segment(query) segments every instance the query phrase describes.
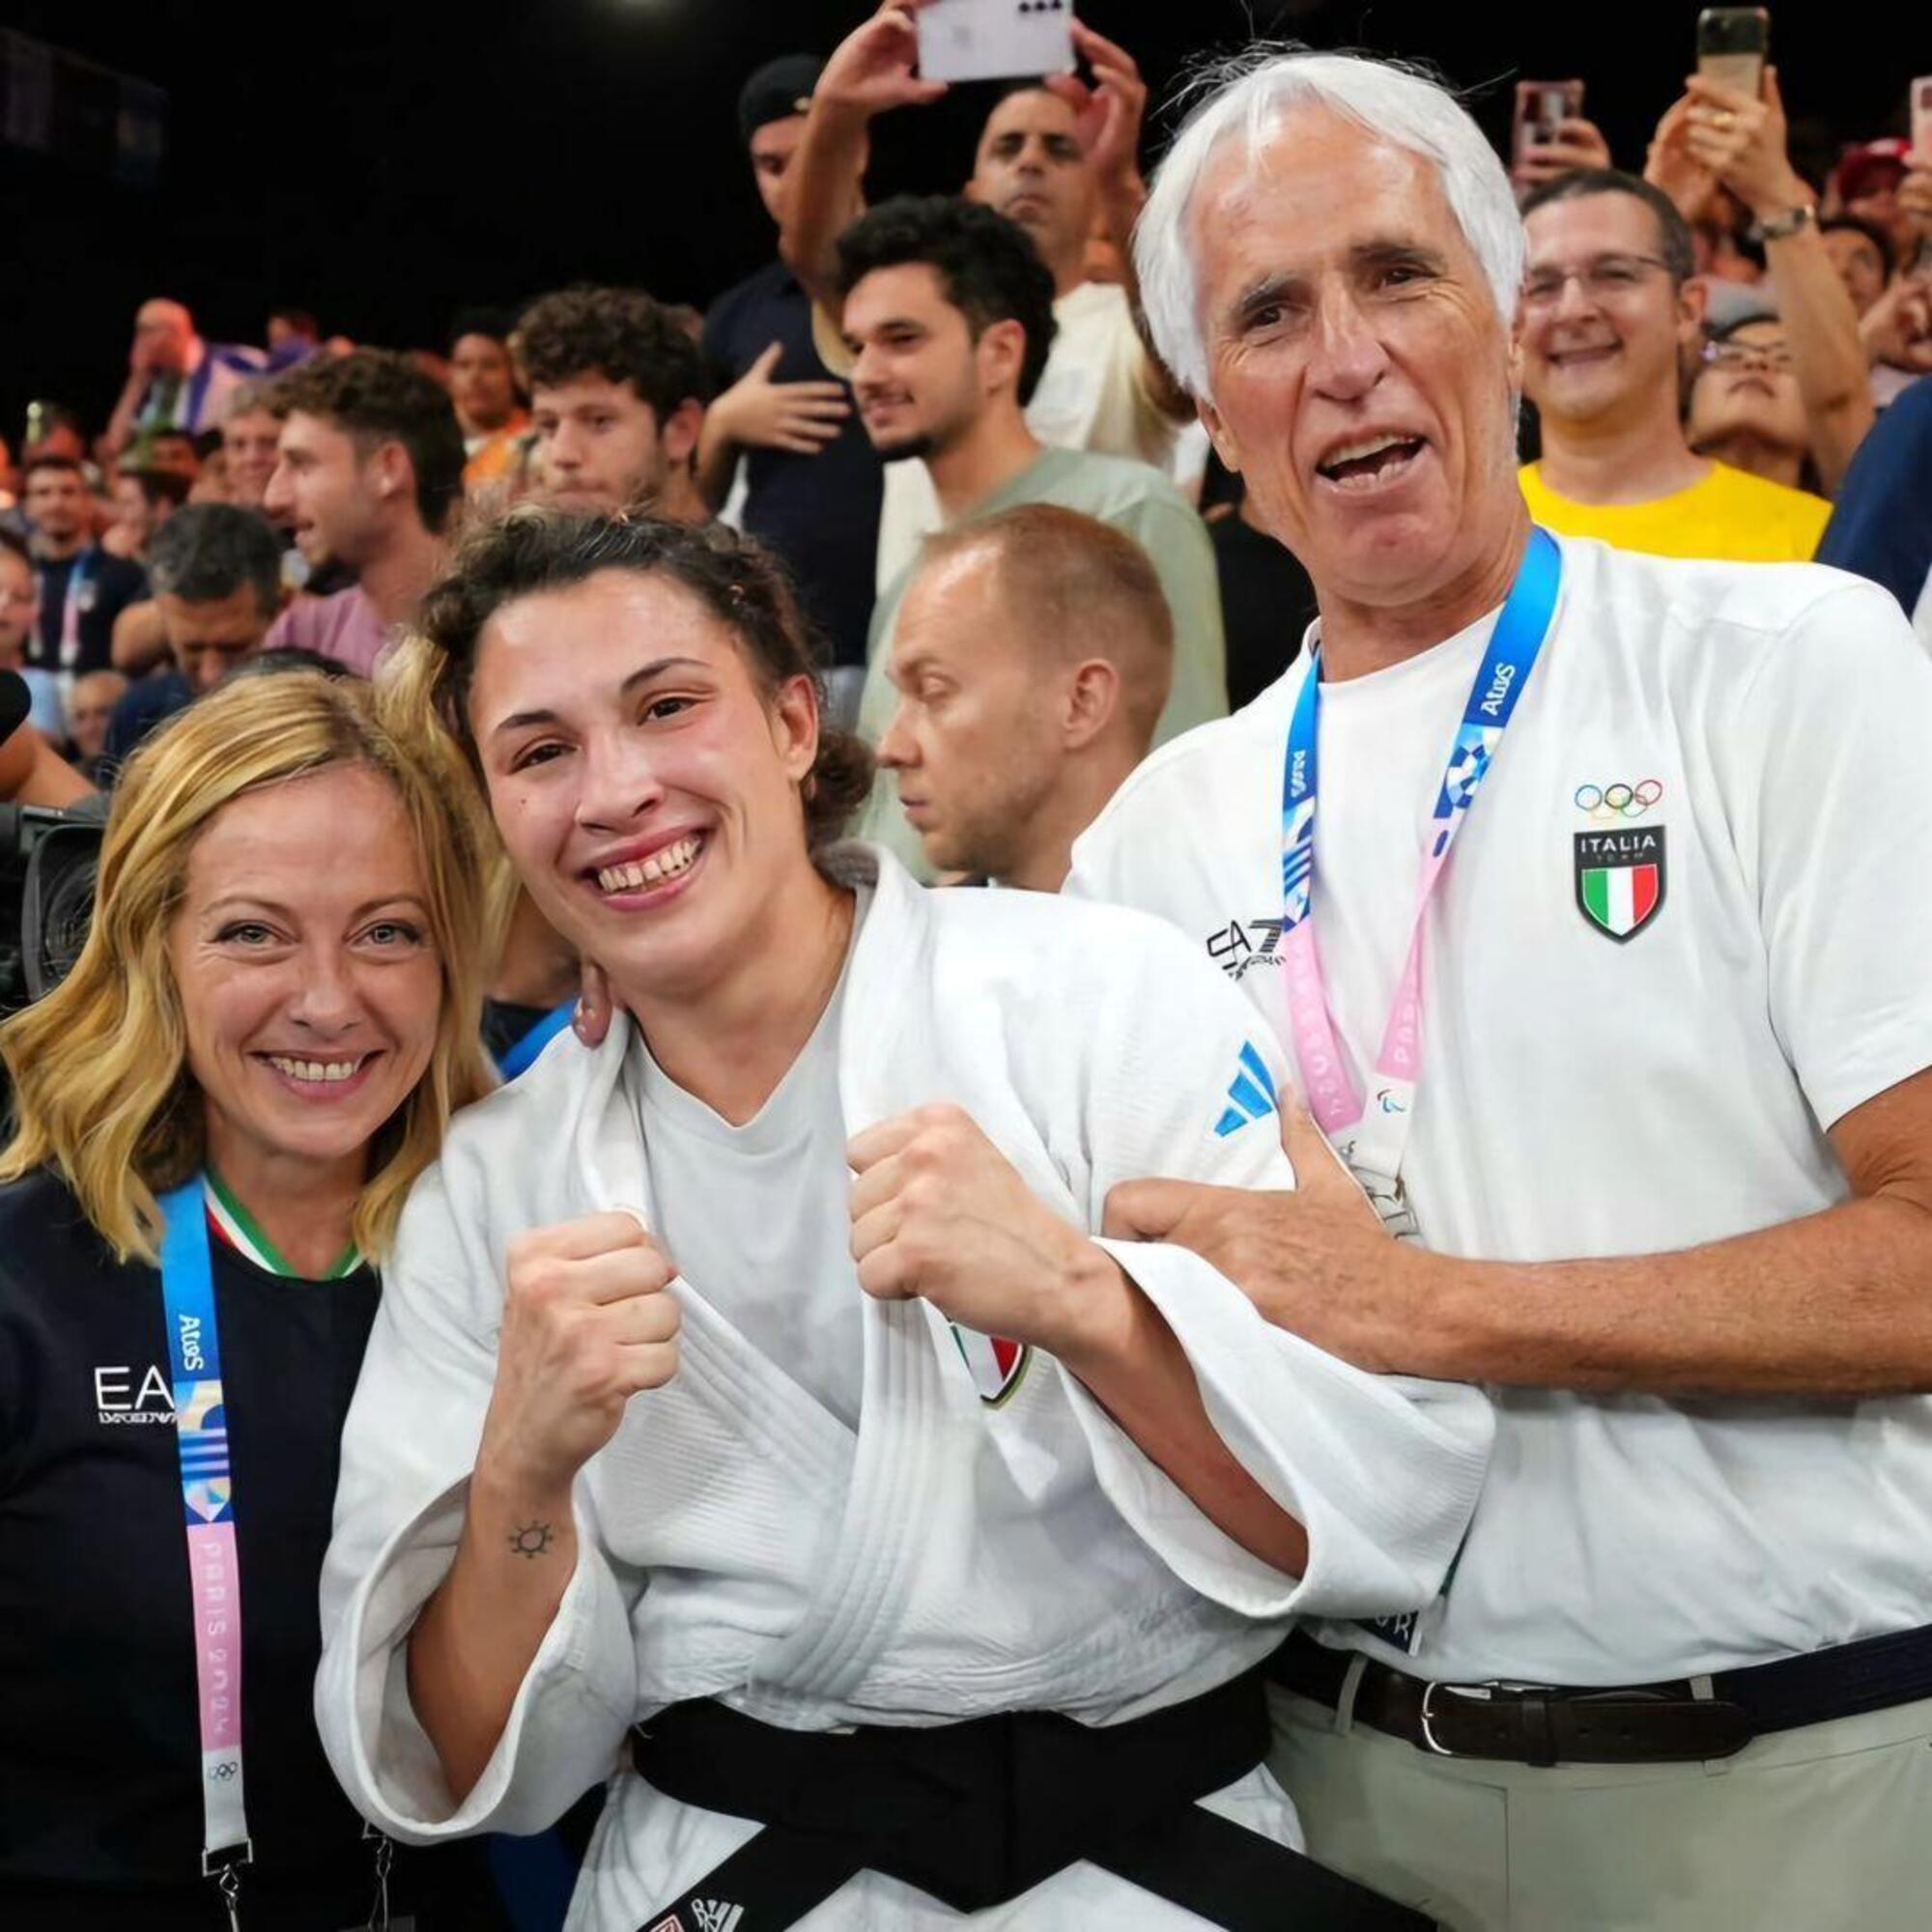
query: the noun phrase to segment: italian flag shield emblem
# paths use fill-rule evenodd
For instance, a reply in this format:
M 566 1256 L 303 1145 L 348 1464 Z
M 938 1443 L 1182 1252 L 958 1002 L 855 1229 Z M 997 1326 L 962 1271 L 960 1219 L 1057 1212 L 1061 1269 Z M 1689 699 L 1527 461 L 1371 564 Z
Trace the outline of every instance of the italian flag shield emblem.
M 1663 904 L 1666 886 L 1665 837 L 1662 826 L 1575 834 L 1576 902 L 1589 924 L 1620 944 L 1629 941 L 1652 922 Z

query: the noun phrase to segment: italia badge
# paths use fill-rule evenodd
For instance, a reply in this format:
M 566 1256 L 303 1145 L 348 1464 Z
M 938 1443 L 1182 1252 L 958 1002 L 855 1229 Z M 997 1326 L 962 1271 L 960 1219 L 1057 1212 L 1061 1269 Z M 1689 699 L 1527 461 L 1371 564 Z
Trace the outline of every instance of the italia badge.
M 1650 924 L 1663 904 L 1667 885 L 1664 827 L 1629 824 L 1618 828 L 1574 834 L 1576 901 L 1589 924 L 1618 943 L 1626 943 Z

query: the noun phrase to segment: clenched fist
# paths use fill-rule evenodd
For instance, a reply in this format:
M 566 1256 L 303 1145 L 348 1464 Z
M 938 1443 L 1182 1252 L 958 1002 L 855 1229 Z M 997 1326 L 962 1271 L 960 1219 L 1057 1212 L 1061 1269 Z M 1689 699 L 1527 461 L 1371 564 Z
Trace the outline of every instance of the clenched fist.
M 655 1242 L 631 1214 L 608 1212 L 531 1232 L 513 1242 L 495 1385 L 477 1464 L 519 1492 L 545 1494 L 565 1490 L 584 1463 L 613 1437 L 630 1396 L 668 1383 L 677 1369 L 680 1310 L 667 1287 L 676 1270 Z
M 847 1155 L 857 1177 L 852 1193 L 853 1249 L 863 1289 L 877 1299 L 928 1299 L 950 1320 L 987 1335 L 1033 1344 L 1069 1362 L 1106 1340 L 1122 1321 L 1130 1293 L 1124 1277 L 1106 1253 L 1047 1208 L 962 1108 L 936 1103 L 882 1123 L 852 1139 Z

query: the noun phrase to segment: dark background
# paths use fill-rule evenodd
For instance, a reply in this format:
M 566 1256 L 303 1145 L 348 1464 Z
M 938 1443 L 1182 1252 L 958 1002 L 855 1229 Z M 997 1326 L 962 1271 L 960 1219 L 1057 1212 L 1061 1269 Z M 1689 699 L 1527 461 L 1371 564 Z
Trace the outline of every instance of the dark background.
M 351 0 L 314 12 L 214 0 L 42 6 L 10 0 L 4 23 L 166 91 L 166 154 L 152 186 L 0 146 L 0 257 L 7 265 L 0 336 L 0 434 L 15 444 L 29 396 L 55 397 L 99 427 L 123 381 L 133 307 L 149 294 L 185 299 L 209 339 L 262 343 L 270 305 L 301 305 L 356 341 L 441 348 L 451 312 L 469 301 L 509 303 L 577 278 L 629 282 L 698 306 L 768 258 L 772 236 L 737 143 L 733 107 L 738 84 L 755 64 L 781 51 L 828 51 L 863 14 L 865 0 L 529 0 L 518 7 Z M 1506 136 L 1514 79 L 1583 76 L 1588 103 L 1622 163 L 1639 169 L 1649 132 L 1693 65 L 1695 4 L 1566 0 L 1535 10 L 1380 0 L 1082 0 L 1082 16 L 1131 48 L 1155 90 L 1147 158 L 1166 138 L 1157 103 L 1187 62 L 1264 33 L 1428 59 L 1475 96 L 1471 104 L 1499 146 Z M 1774 5 L 1773 43 L 1801 156 L 1816 177 L 1843 140 L 1904 130 L 1908 79 L 1932 68 L 1932 34 L 1898 25 L 1914 9 Z M 965 175 L 986 94 L 963 90 L 937 108 L 891 116 L 875 135 L 874 191 L 952 188 Z

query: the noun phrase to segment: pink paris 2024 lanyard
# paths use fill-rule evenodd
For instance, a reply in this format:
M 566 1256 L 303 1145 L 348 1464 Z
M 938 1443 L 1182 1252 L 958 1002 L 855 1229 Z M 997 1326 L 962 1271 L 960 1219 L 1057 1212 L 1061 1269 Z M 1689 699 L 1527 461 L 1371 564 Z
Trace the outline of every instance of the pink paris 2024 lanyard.
M 1374 1066 L 1377 1084 L 1372 1106 L 1355 1087 L 1333 1019 L 1312 922 L 1321 684 L 1319 650 L 1306 671 L 1293 714 L 1284 763 L 1282 816 L 1283 954 L 1290 1026 L 1305 1096 L 1316 1122 L 1365 1188 L 1392 1234 L 1412 1240 L 1419 1234 L 1400 1179 L 1421 1069 L 1425 918 L 1458 833 L 1481 787 L 1552 624 L 1560 587 L 1561 554 L 1553 538 L 1533 527 L 1527 551 L 1476 673 L 1438 789 L 1406 960 Z

